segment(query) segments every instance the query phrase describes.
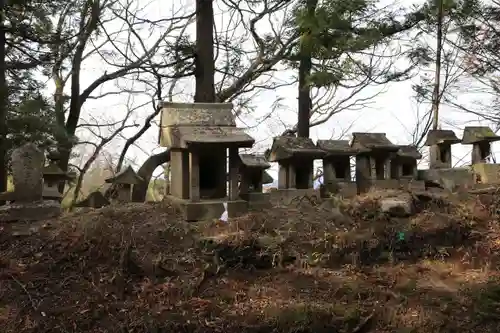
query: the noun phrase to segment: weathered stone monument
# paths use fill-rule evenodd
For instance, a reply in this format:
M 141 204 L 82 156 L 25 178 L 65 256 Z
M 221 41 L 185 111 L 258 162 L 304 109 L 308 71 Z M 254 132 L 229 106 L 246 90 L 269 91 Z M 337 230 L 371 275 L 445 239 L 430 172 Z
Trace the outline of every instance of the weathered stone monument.
M 500 183 L 500 165 L 492 163 L 491 154 L 491 145 L 493 142 L 500 141 L 500 136 L 496 135 L 488 126 L 478 126 L 474 127 L 465 127 L 462 140 L 462 144 L 472 144 L 471 165 L 475 175 L 476 183 L 485 184 L 496 184 Z
M 395 154 L 391 161 L 391 178 L 399 180 L 401 185 L 414 190 L 425 190 L 425 182 L 418 180 L 418 170 L 417 168 L 418 160 L 422 158 L 422 155 L 415 146 L 409 145 L 403 145 Z
M 102 192 L 98 191 L 94 191 L 89 194 L 85 199 L 75 204 L 75 207 L 79 207 L 84 208 L 84 207 L 93 208 L 101 208 L 110 205 L 110 203 L 102 193 Z
M 356 180 L 358 193 L 366 192 L 373 188 L 386 189 L 390 189 L 399 188 L 399 183 L 397 179 L 391 179 L 391 160 L 393 156 L 400 148 L 399 146 L 394 144 L 388 140 L 385 133 L 369 133 L 355 132 L 350 147 L 357 151 L 356 160 Z
M 430 130 L 426 139 L 425 146 L 429 146 L 429 169 L 445 169 L 452 168 L 452 159 L 451 146 L 461 141 L 455 134 L 452 130 Z
M 186 220 L 191 221 L 213 218 L 219 218 L 224 211 L 223 203 L 227 203 L 228 217 L 235 217 L 247 211 L 247 202 L 240 199 L 238 186 L 240 165 L 239 148 L 249 148 L 253 146 L 255 140 L 236 126 L 231 103 L 163 103 L 160 125 L 160 142 L 161 146 L 170 148 L 171 179 L 169 200 L 177 202 L 184 211 Z M 229 196 L 227 192 L 227 164 L 229 158 Z
M 11 203 L 0 207 L 0 221 L 7 222 L 18 221 L 22 220 L 29 221 L 41 220 L 57 216 L 61 214 L 61 210 L 60 203 L 56 201 L 42 201 L 43 189 L 43 169 L 45 161 L 45 154 L 34 143 L 28 143 L 16 149 L 12 152 L 11 160 L 12 176 L 15 189 L 11 192 L 5 192 L 0 194 L 0 199 Z
M 62 195 L 59 191 L 58 187 L 61 183 L 72 180 L 73 178 L 70 174 L 61 170 L 57 164 L 60 158 L 59 154 L 56 152 L 52 152 L 48 154 L 49 164 L 44 167 L 42 172 L 43 176 L 43 192 L 42 196 L 44 200 L 54 200 L 60 202 L 62 201 Z
M 357 187 L 356 183 L 352 181 L 351 172 L 351 157 L 356 155 L 356 150 L 350 147 L 348 140 L 318 140 L 317 145 L 318 147 L 327 153 L 323 158 L 323 185 L 325 188 L 327 194 L 339 194 L 344 197 L 349 197 L 357 195 Z
M 142 178 L 138 176 L 131 166 L 129 166 L 112 177 L 106 179 L 104 182 L 114 184 L 116 187 L 116 200 L 119 202 L 131 202 L 132 198 L 132 194 L 133 186 L 142 183 Z
M 429 170 L 418 170 L 419 179 L 426 181 L 429 184 L 436 184 L 450 191 L 455 191 L 461 189 L 466 189 L 471 187 L 475 184 L 474 174 L 470 168 L 452 168 L 452 157 L 451 146 L 461 141 L 452 130 L 430 130 L 424 145 L 429 146 Z
M 263 193 L 263 189 L 264 179 L 266 172 L 271 166 L 267 161 L 263 155 L 249 154 L 240 154 L 241 163 L 240 166 L 240 197 L 245 200 L 247 200 L 250 208 L 265 208 L 270 206 L 270 193 Z

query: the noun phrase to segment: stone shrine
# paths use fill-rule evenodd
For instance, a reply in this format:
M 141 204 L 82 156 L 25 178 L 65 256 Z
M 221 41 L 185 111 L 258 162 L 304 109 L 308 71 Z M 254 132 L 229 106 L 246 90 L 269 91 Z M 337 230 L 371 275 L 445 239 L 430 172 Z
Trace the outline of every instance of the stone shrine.
M 368 191 L 372 188 L 389 189 L 399 188 L 399 183 L 397 179 L 391 179 L 391 157 L 401 148 L 388 140 L 385 133 L 367 133 L 355 132 L 350 147 L 357 151 L 356 160 L 356 180 L 358 193 L 363 193 Z
M 292 200 L 298 196 L 319 194 L 319 192 L 314 190 L 313 185 L 314 160 L 322 158 L 326 153 L 318 148 L 310 138 L 297 137 L 293 136 L 280 136 L 274 138 L 272 146 L 268 153 L 270 162 L 278 162 L 279 166 L 278 183 L 278 189 L 272 192 L 272 200 L 277 199 L 281 201 L 287 202 Z
M 500 165 L 493 162 L 491 154 L 491 145 L 493 142 L 500 141 L 500 137 L 493 132 L 492 129 L 486 126 L 477 126 L 475 127 L 465 127 L 462 140 L 462 144 L 472 144 L 471 166 L 475 174 L 475 182 L 481 184 L 496 184 L 500 183 Z
M 429 152 L 429 169 L 425 170 L 418 170 L 419 179 L 426 181 L 426 186 L 433 186 L 437 185 L 450 191 L 456 191 L 460 189 L 468 189 L 475 185 L 475 177 L 473 171 L 469 168 L 452 168 L 452 157 L 451 146 L 461 141 L 452 130 L 430 130 L 426 139 L 425 145 L 430 147 Z
M 0 207 L 0 222 L 27 221 L 33 221 L 47 219 L 61 215 L 61 210 L 60 203 L 52 200 L 44 202 L 42 197 L 43 191 L 43 169 L 45 161 L 45 154 L 34 143 L 28 143 L 13 150 L 11 159 L 12 173 L 14 188 L 13 192 L 6 192 L 0 193 L 0 200 L 9 202 L 11 203 Z
M 269 155 L 269 162 L 278 162 L 279 166 L 278 185 L 278 189 L 308 189 L 313 187 L 313 163 L 315 159 L 321 158 L 326 154 L 318 148 L 310 138 L 297 137 L 291 136 L 279 136 L 274 139 Z
M 132 202 L 132 194 L 133 186 L 142 183 L 142 178 L 138 176 L 131 166 L 129 166 L 118 173 L 114 176 L 106 179 L 105 182 L 107 183 L 116 184 L 116 200 L 120 202 Z
M 430 130 L 427 135 L 427 139 L 424 145 L 430 147 L 429 154 L 429 169 L 445 169 L 452 168 L 452 158 L 451 147 L 453 144 L 460 143 L 460 141 L 452 130 Z
M 237 129 L 231 103 L 168 103 L 164 102 L 162 110 L 160 124 L 160 145 L 170 148 L 171 178 L 169 199 L 179 204 L 184 211 L 186 220 L 194 221 L 212 218 L 219 218 L 225 209 L 223 203 L 227 203 L 228 217 L 234 217 L 247 211 L 247 202 L 239 198 L 238 184 L 239 180 L 240 160 L 238 148 L 251 148 L 255 141 L 241 129 Z M 229 159 L 229 196 L 227 189 L 227 165 Z
M 356 150 L 350 147 L 348 140 L 318 140 L 317 145 L 318 147 L 327 153 L 323 158 L 323 185 L 327 195 L 332 194 L 339 194 L 345 197 L 355 196 L 357 193 L 357 187 L 356 183 L 352 181 L 351 172 L 351 157 L 356 155 Z
M 263 193 L 263 187 L 265 174 L 269 175 L 264 171 L 268 169 L 272 166 L 267 161 L 263 155 L 247 154 L 240 154 L 241 163 L 240 166 L 240 197 L 245 200 L 247 200 L 249 204 L 249 208 L 263 208 L 270 207 L 270 195 L 267 193 Z
M 391 178 L 399 180 L 400 184 L 409 187 L 409 189 L 418 190 L 425 190 L 425 182 L 418 180 L 418 170 L 417 168 L 418 160 L 422 158 L 422 155 L 415 146 L 409 145 L 402 145 L 391 161 Z
M 73 178 L 70 174 L 61 170 L 58 165 L 58 162 L 60 158 L 59 154 L 55 152 L 48 153 L 49 164 L 43 168 L 43 192 L 42 196 L 44 200 L 54 200 L 60 202 L 62 201 L 62 194 L 60 193 L 58 188 L 61 183 L 72 180 Z

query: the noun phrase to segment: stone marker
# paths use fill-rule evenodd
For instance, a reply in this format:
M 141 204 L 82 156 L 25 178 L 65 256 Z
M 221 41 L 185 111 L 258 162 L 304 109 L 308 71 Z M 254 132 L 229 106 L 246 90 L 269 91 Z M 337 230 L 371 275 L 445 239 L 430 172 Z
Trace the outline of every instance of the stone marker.
M 43 170 L 45 159 L 44 153 L 40 150 L 32 143 L 28 143 L 21 147 L 14 150 L 12 154 L 12 171 L 14 187 L 14 191 L 1 193 L 0 200 L 5 200 L 13 203 L 0 207 L 0 222 L 10 222 L 22 220 L 30 221 L 41 220 L 57 216 L 61 214 L 61 208 L 59 202 L 55 201 L 42 202 L 43 186 Z
M 16 203 L 41 201 L 43 192 L 43 171 L 45 160 L 44 152 L 37 148 L 36 144 L 28 143 L 14 150 L 11 156 L 12 175 L 14 186 L 15 199 Z

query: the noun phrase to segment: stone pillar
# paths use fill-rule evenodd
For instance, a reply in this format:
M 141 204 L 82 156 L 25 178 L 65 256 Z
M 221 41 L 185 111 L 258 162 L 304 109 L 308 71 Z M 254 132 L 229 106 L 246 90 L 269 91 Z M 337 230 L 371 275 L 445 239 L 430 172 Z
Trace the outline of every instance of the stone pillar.
M 239 161 L 238 148 L 232 146 L 229 150 L 229 200 L 237 200 L 239 195 L 238 191 L 239 173 Z
M 288 188 L 295 189 L 296 187 L 296 171 L 294 165 L 290 163 L 288 166 L 287 170 L 288 182 L 287 181 Z
M 263 175 L 264 171 L 263 170 L 259 170 L 258 172 L 259 176 L 259 181 L 256 185 L 254 190 L 256 191 L 254 192 L 263 192 Z
M 279 163 L 278 185 L 278 189 L 285 189 L 289 187 L 288 184 L 288 166 L 281 163 Z
M 200 178 L 199 162 L 199 157 L 197 152 L 189 151 L 189 174 L 190 180 L 189 185 L 190 183 L 189 190 L 189 197 L 191 201 L 200 201 L 200 186 L 199 182 Z
M 241 177 L 240 181 L 239 190 L 240 196 L 244 196 L 248 194 L 249 192 L 250 179 L 249 178 L 248 170 L 245 167 L 240 173 L 240 177 Z
M 369 161 L 369 179 L 372 180 L 377 180 L 377 163 L 376 159 L 372 156 L 367 157 L 367 158 Z
M 308 188 L 313 188 L 314 186 L 314 161 L 311 161 L 309 165 L 310 165 L 308 169 Z
M 387 158 L 384 162 L 384 179 L 390 179 L 391 177 L 391 173 L 390 175 L 391 169 L 391 162 L 390 158 Z
M 336 177 L 335 173 L 335 169 L 333 164 L 331 160 L 323 159 L 323 183 L 325 184 L 329 184 L 334 182 Z
M 170 181 L 170 194 L 178 198 L 185 199 L 189 199 L 190 192 L 189 187 L 190 180 L 189 175 L 189 154 L 187 151 L 178 149 L 172 149 L 170 154 L 171 158 L 170 163 L 170 173 L 169 177 Z
M 487 159 L 486 159 L 491 153 L 491 146 L 489 142 L 479 142 L 473 144 L 471 160 L 471 164 L 486 163 L 487 163 Z

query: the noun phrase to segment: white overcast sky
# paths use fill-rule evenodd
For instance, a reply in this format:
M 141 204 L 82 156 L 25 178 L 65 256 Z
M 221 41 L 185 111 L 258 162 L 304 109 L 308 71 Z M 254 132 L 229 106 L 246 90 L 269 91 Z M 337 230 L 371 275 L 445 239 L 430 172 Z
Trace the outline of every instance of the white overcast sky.
M 391 141 L 398 144 L 411 143 L 411 134 L 421 115 L 425 112 L 428 105 L 417 105 L 411 85 L 419 82 L 421 76 L 416 76 L 412 81 L 389 84 L 384 87 L 368 87 L 363 95 L 368 96 L 381 92 L 371 101 L 369 106 L 359 110 L 346 110 L 336 115 L 326 123 L 311 129 L 311 138 L 315 140 L 336 137 L 347 128 L 352 127 L 345 139 L 349 139 L 350 132 L 385 132 Z M 248 131 L 258 142 L 254 150 L 261 152 L 271 144 L 273 137 L 285 129 L 284 123 L 292 126 L 296 121 L 297 87 L 293 86 L 270 91 L 263 91 L 252 102 L 255 107 L 255 113 L 238 120 L 240 126 L 251 127 Z M 120 121 L 124 116 L 127 102 L 139 105 L 148 101 L 151 97 L 141 94 L 130 96 L 124 94 L 117 96 L 110 96 L 97 100 L 89 100 L 85 104 L 81 122 L 88 122 L 90 118 Z M 187 13 L 192 11 L 194 7 L 193 0 L 185 0 L 170 2 L 152 0 L 141 15 L 153 20 L 172 16 L 173 10 L 181 10 Z M 155 125 L 150 128 L 137 145 L 129 150 L 128 157 L 134 161 L 136 167 L 147 158 L 148 154 L 156 153 L 166 148 L 158 147 L 158 127 Z M 480 123 L 477 118 L 444 106 L 441 111 L 442 129 L 452 129 L 461 138 L 463 126 L 487 123 Z M 110 68 L 103 60 L 96 56 L 84 62 L 80 86 L 85 87 Z M 176 89 L 179 94 L 174 97 L 174 101 L 190 102 L 190 94 L 194 89 L 194 78 L 180 82 Z M 470 146 L 454 145 L 453 149 L 454 163 L 461 164 L 469 161 Z M 475 104 L 479 100 L 489 98 L 476 93 L 469 85 L 459 96 L 461 102 Z M 271 118 L 257 126 L 259 119 L 266 115 L 278 98 L 283 106 Z M 108 145 L 106 151 L 117 155 L 124 144 L 124 139 L 117 139 Z M 149 105 L 136 111 L 133 117 L 139 125 L 151 110 Z M 280 70 L 276 75 L 276 79 L 285 80 L 296 75 L 293 71 Z M 107 84 L 97 92 L 115 91 L 116 84 L 124 85 L 124 80 Z M 162 31 L 156 31 L 150 36 L 146 31 L 143 37 L 144 43 L 151 44 Z M 216 25 L 221 28 L 228 25 L 228 16 L 217 14 Z M 131 129 L 124 132 L 126 137 L 133 135 L 137 129 Z M 265 32 L 270 26 L 262 25 L 258 29 Z M 49 81 L 47 85 L 48 93 L 52 90 L 53 84 Z M 270 173 L 276 178 L 276 169 L 274 165 Z M 405 5 L 420 2 L 405 0 Z M 89 134 L 80 132 L 87 140 Z M 188 31 L 194 35 L 194 30 L 192 26 Z M 404 65 L 404 58 L 398 63 Z

